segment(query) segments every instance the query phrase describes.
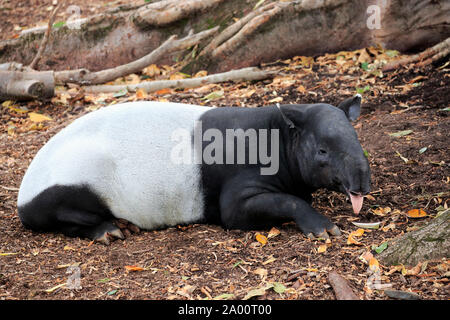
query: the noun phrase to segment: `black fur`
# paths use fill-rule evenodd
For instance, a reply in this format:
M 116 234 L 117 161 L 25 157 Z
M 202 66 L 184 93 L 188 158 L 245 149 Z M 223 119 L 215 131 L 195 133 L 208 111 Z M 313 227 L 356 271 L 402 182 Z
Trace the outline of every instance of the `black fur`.
M 275 106 L 255 109 L 249 108 L 219 108 L 206 112 L 201 118 L 204 131 L 210 128 L 217 128 L 223 132 L 227 129 L 279 129 L 279 172 L 272 176 L 265 176 L 260 174 L 261 162 L 255 165 L 249 164 L 212 165 L 202 164 L 201 169 L 202 181 L 205 203 L 205 216 L 208 222 L 221 224 L 228 228 L 250 229 L 255 228 L 269 227 L 277 223 L 296 219 L 290 210 L 280 210 L 284 206 L 291 206 L 298 202 L 295 206 L 308 208 L 313 217 L 314 213 L 307 203 L 311 201 L 312 189 L 303 182 L 299 174 L 292 174 L 300 171 L 292 153 L 296 142 L 296 133 L 287 126 L 279 110 Z M 246 144 L 246 152 L 248 160 L 248 144 Z M 204 146 L 209 143 L 204 141 Z M 270 144 L 270 134 L 268 134 Z
M 44 190 L 25 205 L 19 207 L 18 211 L 20 219 L 24 226 L 35 231 L 42 232 L 55 231 L 64 233 L 66 235 L 75 237 L 78 236 L 93 239 L 100 237 L 105 232 L 117 229 L 112 222 L 113 216 L 110 211 L 100 198 L 86 186 L 67 186 L 55 185 Z
M 335 228 L 334 224 L 310 206 L 312 192 L 317 189 L 323 187 L 343 192 L 347 189 L 364 194 L 369 191 L 370 175 L 367 163 L 355 133 L 344 114 L 336 108 L 329 105 L 315 105 L 314 109 L 307 105 L 287 105 L 280 108 L 274 106 L 261 108 L 219 108 L 208 111 L 201 118 L 203 132 L 210 128 L 217 128 L 225 135 L 226 129 L 279 129 L 279 171 L 273 175 L 260 175 L 261 163 L 253 164 L 201 164 L 202 185 L 205 202 L 205 216 L 208 222 L 221 224 L 227 228 L 251 229 L 269 227 L 283 221 L 294 220 L 302 231 L 306 234 L 320 235 Z M 314 141 L 320 136 L 329 134 L 329 130 L 336 130 L 336 140 Z M 341 160 L 341 151 L 347 152 L 351 156 Z M 319 148 L 318 142 L 328 148 L 329 154 Z M 330 121 L 331 125 L 323 126 L 317 125 L 323 121 Z M 248 159 L 248 145 L 246 144 L 246 159 Z M 210 143 L 204 141 L 203 148 Z M 285 117 L 291 121 L 287 123 Z M 341 126 L 338 131 L 335 127 Z

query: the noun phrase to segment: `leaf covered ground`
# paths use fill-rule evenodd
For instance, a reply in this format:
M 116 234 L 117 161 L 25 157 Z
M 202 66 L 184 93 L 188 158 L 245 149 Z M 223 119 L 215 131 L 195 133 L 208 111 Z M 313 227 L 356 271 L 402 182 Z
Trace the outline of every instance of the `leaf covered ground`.
M 381 70 L 382 61 L 395 58 L 399 53 L 375 47 L 359 50 L 315 57 L 300 57 L 264 64 L 262 68 L 279 71 L 275 78 L 251 83 L 226 83 L 185 90 L 162 90 L 151 94 L 140 91 L 136 93 L 88 94 L 78 87 L 59 88 L 56 96 L 49 102 L 3 102 L 0 109 L 0 299 L 335 299 L 335 294 L 328 280 L 328 274 L 334 270 L 346 278 L 356 295 L 362 299 L 391 299 L 385 290 L 399 290 L 416 294 L 425 299 L 449 299 L 450 260 L 425 261 L 415 266 L 382 266 L 375 257 L 386 248 L 387 241 L 419 227 L 449 206 L 450 187 L 449 116 L 450 68 L 446 60 L 421 70 L 410 65 L 400 70 L 383 74 Z M 344 195 L 320 189 L 314 196 L 314 207 L 327 216 L 341 228 L 343 234 L 328 241 L 310 240 L 301 234 L 292 222 L 264 230 L 245 231 L 224 229 L 219 226 L 198 224 L 134 233 L 107 246 L 84 239 L 70 238 L 57 234 L 38 234 L 25 229 L 18 219 L 16 205 L 17 193 L 23 174 L 36 153 L 48 139 L 79 116 L 114 103 L 143 100 L 180 102 L 212 106 L 262 107 L 276 103 L 307 103 L 324 102 L 335 104 L 357 92 L 363 95 L 363 113 L 354 125 L 370 162 L 372 173 L 372 193 L 366 200 L 359 215 L 354 215 Z M 177 66 L 158 66 L 152 65 L 139 74 L 117 79 L 117 83 L 188 77 L 178 71 Z

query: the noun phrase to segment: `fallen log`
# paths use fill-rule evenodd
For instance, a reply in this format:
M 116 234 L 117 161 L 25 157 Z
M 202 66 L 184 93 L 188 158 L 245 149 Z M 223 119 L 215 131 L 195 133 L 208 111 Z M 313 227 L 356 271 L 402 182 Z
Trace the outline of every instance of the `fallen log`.
M 0 71 L 0 100 L 15 100 L 40 99 L 47 99 L 53 97 L 54 93 L 54 71 L 36 72 Z
M 126 90 L 133 93 L 139 89 L 143 89 L 147 92 L 153 92 L 167 88 L 176 88 L 181 89 L 198 87 L 203 85 L 223 82 L 232 81 L 240 82 L 243 81 L 251 81 L 262 80 L 273 76 L 275 72 L 268 71 L 264 71 L 254 67 L 248 67 L 250 68 L 245 68 L 207 76 L 189 79 L 171 80 L 149 81 L 131 85 L 105 85 L 89 86 L 85 87 L 85 92 L 117 92 L 122 90 Z

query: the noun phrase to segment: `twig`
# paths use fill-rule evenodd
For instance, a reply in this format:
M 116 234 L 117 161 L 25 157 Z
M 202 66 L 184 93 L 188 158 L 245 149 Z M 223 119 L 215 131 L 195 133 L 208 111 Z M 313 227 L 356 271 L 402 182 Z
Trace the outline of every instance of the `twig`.
M 19 191 L 19 188 L 13 187 L 0 186 L 3 190 L 4 189 L 8 191 Z
M 131 85 L 107 85 L 89 86 L 85 87 L 85 92 L 115 92 L 123 90 L 127 90 L 133 92 L 139 89 L 143 89 L 147 92 L 152 92 L 167 88 L 192 88 L 201 86 L 207 84 L 217 83 L 229 81 L 250 81 L 266 79 L 273 76 L 275 72 L 268 71 L 264 71 L 254 67 L 248 67 L 250 68 L 245 68 L 198 78 L 174 80 L 149 81 Z
M 32 61 L 29 66 L 29 68 L 34 69 L 41 58 L 42 55 L 47 45 L 51 32 L 53 24 L 54 19 L 64 0 L 58 3 L 58 4 L 51 14 L 51 15 L 49 19 L 47 29 L 41 42 L 40 46 L 36 55 Z

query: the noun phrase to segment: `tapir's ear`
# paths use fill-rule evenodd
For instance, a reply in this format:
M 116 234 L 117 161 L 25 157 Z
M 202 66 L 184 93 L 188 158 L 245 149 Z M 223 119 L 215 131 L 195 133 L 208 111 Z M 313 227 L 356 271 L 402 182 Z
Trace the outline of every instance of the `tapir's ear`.
M 279 103 L 276 104 L 276 105 L 279 110 L 281 114 L 283 119 L 288 127 L 291 129 L 295 128 L 295 124 L 294 123 L 287 114 L 289 113 L 288 110 L 282 110 L 282 109 Z
M 356 94 L 356 95 L 352 97 L 345 100 L 338 105 L 338 108 L 344 111 L 347 117 L 350 121 L 354 121 L 360 116 L 361 104 L 361 100 L 362 98 L 360 94 Z

